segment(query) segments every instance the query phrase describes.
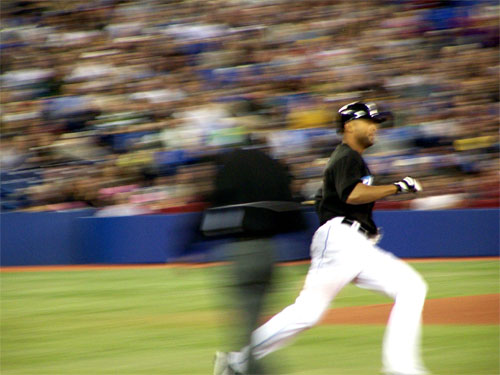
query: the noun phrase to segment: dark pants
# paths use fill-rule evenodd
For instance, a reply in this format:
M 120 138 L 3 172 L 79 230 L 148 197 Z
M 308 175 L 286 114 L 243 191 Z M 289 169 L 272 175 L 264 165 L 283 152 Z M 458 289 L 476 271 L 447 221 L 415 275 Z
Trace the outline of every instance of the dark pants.
M 232 269 L 236 298 L 236 303 L 241 316 L 241 328 L 240 330 L 243 341 L 242 346 L 250 345 L 252 332 L 259 326 L 263 306 L 265 297 L 270 288 L 274 261 L 274 246 L 272 238 L 258 238 L 256 239 L 240 239 L 230 244 L 227 249 L 228 257 L 232 262 Z M 263 370 L 250 353 L 249 368 L 248 374 L 257 375 L 264 374 Z

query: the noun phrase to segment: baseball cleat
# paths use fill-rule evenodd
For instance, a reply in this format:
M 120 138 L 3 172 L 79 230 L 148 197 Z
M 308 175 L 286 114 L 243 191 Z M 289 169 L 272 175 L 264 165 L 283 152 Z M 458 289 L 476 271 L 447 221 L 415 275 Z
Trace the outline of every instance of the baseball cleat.
M 233 371 L 229 365 L 228 358 L 228 353 L 218 351 L 215 353 L 214 364 L 214 370 L 213 375 L 235 375 L 235 372 Z

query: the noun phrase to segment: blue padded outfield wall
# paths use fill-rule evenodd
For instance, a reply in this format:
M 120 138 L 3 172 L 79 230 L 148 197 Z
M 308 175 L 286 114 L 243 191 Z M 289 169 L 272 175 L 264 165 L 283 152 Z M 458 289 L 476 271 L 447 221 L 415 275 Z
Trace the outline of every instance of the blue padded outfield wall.
M 161 263 L 181 261 L 209 262 L 222 259 L 216 246 L 229 240 L 207 240 L 197 232 L 202 213 L 193 213 L 123 217 L 92 217 L 94 210 L 78 210 L 80 211 L 30 213 L 22 212 L 0 214 L 1 240 L 0 264 L 4 266 L 33 265 Z M 385 235 L 379 246 L 403 258 L 493 256 L 499 256 L 499 209 L 469 209 L 464 210 L 430 211 L 375 211 L 374 216 L 378 225 L 384 228 Z M 312 209 L 305 209 L 309 227 L 306 231 L 276 236 L 278 261 L 308 259 L 308 249 L 311 238 L 318 224 L 316 216 Z
M 184 255 L 187 250 L 195 240 L 200 214 L 180 214 L 178 215 L 158 215 L 115 217 L 94 217 L 80 218 L 76 220 L 77 233 L 76 234 L 77 242 L 75 246 L 76 251 L 79 255 L 78 263 L 84 264 L 93 263 L 127 264 L 132 263 L 163 263 L 172 261 Z
M 61 213 L 43 212 L 37 213 L 17 212 L 0 214 L 0 251 L 0 262 L 1 266 L 16 265 L 41 265 L 64 264 L 77 264 L 79 260 L 79 255 L 75 246 L 76 230 L 76 219 L 79 217 L 93 215 L 94 209 Z

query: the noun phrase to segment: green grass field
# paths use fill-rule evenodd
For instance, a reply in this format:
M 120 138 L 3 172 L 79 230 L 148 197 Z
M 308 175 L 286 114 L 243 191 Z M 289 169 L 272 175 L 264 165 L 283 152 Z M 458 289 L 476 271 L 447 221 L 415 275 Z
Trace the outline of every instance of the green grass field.
M 10 273 L 1 273 L 1 375 L 90 375 L 105 374 L 184 375 L 211 374 L 213 353 L 217 349 L 230 349 L 235 318 L 230 309 L 229 283 L 224 266 L 197 269 L 135 269 Z M 323 325 L 303 333 L 292 345 L 269 356 L 265 360 L 274 373 L 296 375 L 379 375 L 383 326 Z M 499 375 L 499 326 L 436 326 L 424 326 L 424 360 L 435 375 Z M 499 261 L 477 261 L 413 263 L 429 284 L 429 298 L 499 293 Z M 268 301 L 265 312 L 270 315 L 291 303 L 296 298 L 307 270 L 307 264 L 277 268 L 274 290 Z M 349 306 L 391 302 L 388 298 L 348 285 L 335 300 L 334 306 Z

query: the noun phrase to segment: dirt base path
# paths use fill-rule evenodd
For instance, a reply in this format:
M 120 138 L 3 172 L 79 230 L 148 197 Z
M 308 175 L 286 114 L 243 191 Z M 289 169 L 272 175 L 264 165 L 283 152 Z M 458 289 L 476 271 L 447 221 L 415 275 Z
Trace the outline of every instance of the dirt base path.
M 74 265 L 53 265 L 31 266 L 8 266 L 0 267 L 0 272 L 8 273 L 21 272 L 45 272 L 62 271 L 66 272 L 71 271 L 108 270 L 133 269 L 158 269 L 181 268 L 193 269 L 198 268 L 204 268 L 224 265 L 229 264 L 226 262 L 213 262 L 209 263 L 178 263 L 156 264 L 96 264 Z M 491 257 L 471 257 L 449 258 L 430 258 L 402 259 L 409 263 L 445 262 L 483 261 L 490 261 L 492 260 L 499 261 L 500 257 L 496 256 Z M 276 264 L 279 266 L 291 266 L 305 264 L 309 264 L 311 260 L 302 260 L 298 261 L 284 262 Z
M 500 294 L 489 294 L 487 295 L 480 295 L 432 299 L 426 300 L 423 316 L 423 324 L 477 325 L 496 325 L 500 324 Z M 393 304 L 378 304 L 374 305 L 334 308 L 329 310 L 322 320 L 322 324 L 386 324 Z

